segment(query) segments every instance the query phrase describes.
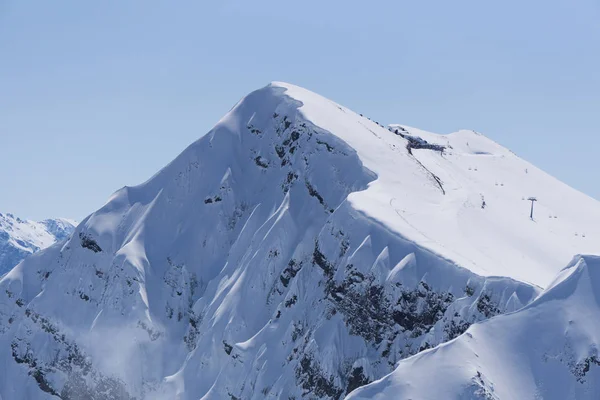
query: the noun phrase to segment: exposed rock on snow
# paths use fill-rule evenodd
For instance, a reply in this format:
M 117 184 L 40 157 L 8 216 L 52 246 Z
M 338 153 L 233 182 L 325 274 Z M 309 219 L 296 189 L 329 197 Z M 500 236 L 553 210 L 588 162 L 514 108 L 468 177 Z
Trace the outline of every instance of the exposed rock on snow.
M 495 318 L 473 326 L 456 340 L 402 361 L 394 372 L 377 382 L 356 391 L 348 398 L 355 399 L 465 399 L 593 399 L 600 398 L 600 361 L 598 353 L 600 342 L 600 258 L 596 256 L 578 256 L 563 270 L 552 284 L 533 302 L 517 312 Z

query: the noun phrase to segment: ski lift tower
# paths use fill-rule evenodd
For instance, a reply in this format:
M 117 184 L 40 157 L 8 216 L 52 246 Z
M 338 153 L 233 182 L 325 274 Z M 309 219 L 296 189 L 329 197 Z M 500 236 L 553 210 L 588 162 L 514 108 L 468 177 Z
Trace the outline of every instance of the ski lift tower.
M 536 197 L 529 197 L 528 200 L 531 201 L 531 206 L 530 219 L 534 220 L 533 219 L 534 204 L 537 200 L 537 198 Z

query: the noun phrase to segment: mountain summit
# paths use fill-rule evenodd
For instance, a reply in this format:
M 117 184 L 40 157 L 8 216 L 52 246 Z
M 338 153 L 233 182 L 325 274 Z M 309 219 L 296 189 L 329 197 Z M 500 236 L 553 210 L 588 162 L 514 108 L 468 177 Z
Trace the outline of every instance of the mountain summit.
M 461 336 L 472 324 L 528 306 L 574 253 L 599 251 L 600 204 L 552 178 L 480 134 L 466 130 L 445 137 L 398 125 L 384 127 L 306 89 L 283 83 L 273 83 L 244 97 L 215 127 L 144 184 L 118 190 L 105 205 L 81 222 L 68 240 L 29 257 L 0 280 L 0 358 L 6 367 L 0 378 L 0 397 L 14 399 L 262 399 L 339 398 L 394 371 L 402 360 Z M 533 221 L 529 219 L 529 196 L 538 197 Z

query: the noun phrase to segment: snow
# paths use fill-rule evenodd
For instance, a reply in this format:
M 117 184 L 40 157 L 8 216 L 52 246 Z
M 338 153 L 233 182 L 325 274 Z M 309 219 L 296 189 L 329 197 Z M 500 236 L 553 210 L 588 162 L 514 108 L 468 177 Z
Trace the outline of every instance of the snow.
M 24 220 L 9 213 L 0 213 L 0 276 L 7 272 L 24 258 L 28 255 L 39 250 L 47 247 L 58 241 L 66 239 L 76 226 L 76 222 L 71 220 L 62 218 L 50 219 L 38 222 L 28 220 Z
M 382 222 L 392 230 L 412 239 L 478 274 L 488 276 L 507 276 L 544 287 L 575 253 L 600 254 L 600 203 L 557 180 L 481 134 L 465 130 L 447 135 L 440 135 L 404 126 L 409 135 L 449 147 L 443 154 L 429 150 L 412 150 L 414 157 L 406 153 L 406 140 L 375 123 L 310 91 L 284 83 L 274 84 L 286 88 L 286 94 L 303 103 L 299 112 L 317 125 L 339 137 L 356 150 L 363 164 L 378 176 L 366 191 L 351 194 L 349 198 L 355 208 Z M 530 203 L 525 199 L 537 195 L 533 222 L 529 219 Z M 441 178 L 444 195 L 428 171 Z M 427 169 L 416 166 L 415 158 Z M 482 197 L 487 207 L 481 209 Z M 400 125 L 390 125 L 392 131 Z
M 563 284 L 548 284 L 573 254 L 598 251 L 599 203 L 555 180 L 483 136 L 465 131 L 443 136 L 406 128 L 414 142 L 447 145 L 444 151 L 410 148 L 408 139 L 310 91 L 284 83 L 273 83 L 246 96 L 209 132 L 142 185 L 120 188 L 104 205 L 81 222 L 69 238 L 27 258 L 0 280 L 0 360 L 8 367 L 0 377 L 0 396 L 17 400 L 85 396 L 103 390 L 100 399 L 129 398 L 194 400 L 220 398 L 341 398 L 358 387 L 386 376 L 411 355 L 428 357 L 426 349 L 463 340 L 465 329 L 478 330 L 477 322 L 518 314 L 538 297 L 543 285 L 554 291 Z M 529 220 L 529 203 L 520 198 L 537 195 L 536 220 Z
M 600 359 L 598 353 L 600 338 L 600 256 L 577 256 L 559 275 L 556 279 L 534 302 L 514 313 L 502 315 L 472 326 L 467 332 L 455 340 L 402 361 L 394 372 L 380 380 L 357 390 L 349 396 L 348 400 L 369 399 L 437 399 L 441 398 L 464 399 L 527 399 L 542 398 L 547 400 L 572 398 L 581 399 L 595 399 L 600 397 Z

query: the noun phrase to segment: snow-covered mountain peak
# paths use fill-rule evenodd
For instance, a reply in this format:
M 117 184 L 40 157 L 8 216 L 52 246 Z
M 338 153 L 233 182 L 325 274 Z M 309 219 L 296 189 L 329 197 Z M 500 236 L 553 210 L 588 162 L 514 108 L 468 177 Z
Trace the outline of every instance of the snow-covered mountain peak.
M 23 220 L 10 213 L 4 214 L 0 213 L 0 229 L 9 235 L 8 239 L 12 245 L 25 249 L 28 247 L 26 242 L 31 242 L 40 247 L 46 247 L 54 242 L 54 239 L 48 231 L 44 229 L 40 229 L 39 223 Z
M 447 135 L 439 135 L 400 125 L 383 126 L 319 95 L 291 84 L 276 82 L 251 95 L 253 102 L 274 108 L 276 102 L 285 102 L 290 110 L 341 140 L 356 152 L 363 166 L 377 177 L 367 189 L 350 195 L 349 200 L 354 207 L 403 235 L 412 238 L 434 251 L 479 274 L 508 276 L 542 286 L 547 285 L 558 271 L 577 253 L 600 254 L 600 203 L 560 182 L 480 133 L 464 130 Z M 537 197 L 533 222 L 530 218 L 530 204 L 527 198 Z M 269 94 L 269 101 L 258 93 Z
M 59 218 L 55 219 L 49 219 L 39 222 L 24 220 L 9 213 L 0 213 L 0 276 L 8 271 L 28 255 L 39 250 L 47 247 L 58 241 L 66 239 L 73 230 L 75 225 L 74 221 Z
M 273 83 L 246 96 L 211 130 L 145 183 L 116 191 L 104 206 L 85 219 L 66 242 L 31 256 L 0 280 L 0 358 L 8 367 L 0 379 L 0 396 L 17 399 L 63 398 L 234 399 L 339 398 L 391 372 L 400 361 L 462 335 L 472 324 L 524 308 L 536 298 L 542 289 L 514 278 L 546 285 L 559 269 L 562 256 L 594 251 L 600 213 L 598 204 L 471 132 L 430 138 L 406 128 L 398 133 L 310 91 L 284 83 Z M 524 193 L 535 190 L 540 199 L 532 222 Z M 581 201 L 585 214 L 561 205 L 551 194 L 564 199 Z M 574 239 L 570 233 L 574 226 L 587 234 Z
M 557 300 L 566 301 L 573 296 L 576 300 L 568 300 L 585 303 L 589 305 L 594 304 L 600 308 L 600 256 L 590 255 L 579 255 L 574 257 L 570 264 L 562 270 L 559 273 L 552 282 L 536 301 L 530 305 L 532 307 L 541 302 Z

